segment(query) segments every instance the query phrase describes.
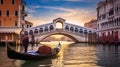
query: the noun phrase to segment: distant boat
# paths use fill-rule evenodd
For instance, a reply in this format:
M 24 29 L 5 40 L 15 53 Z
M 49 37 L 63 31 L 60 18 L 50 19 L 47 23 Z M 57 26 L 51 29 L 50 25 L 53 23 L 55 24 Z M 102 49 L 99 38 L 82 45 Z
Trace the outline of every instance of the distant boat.
M 10 59 L 14 59 L 25 60 L 39 60 L 44 59 L 55 56 L 58 54 L 61 48 L 61 44 L 58 44 L 58 46 L 52 50 L 55 50 L 51 53 L 46 55 L 42 54 L 38 54 L 37 52 L 33 52 L 23 53 L 17 52 L 14 50 L 8 45 L 7 46 L 7 55 Z

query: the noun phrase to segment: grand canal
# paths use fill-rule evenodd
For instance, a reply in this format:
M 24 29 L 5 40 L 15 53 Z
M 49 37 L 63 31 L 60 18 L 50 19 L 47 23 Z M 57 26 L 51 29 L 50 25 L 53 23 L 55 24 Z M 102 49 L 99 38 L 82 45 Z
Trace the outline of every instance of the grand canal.
M 27 61 L 17 60 L 9 59 L 6 55 L 6 48 L 3 46 L 0 47 L 0 67 L 120 67 L 120 46 L 109 45 L 93 44 L 79 43 L 75 44 L 67 43 L 60 43 L 62 44 L 62 48 L 59 54 L 58 53 L 58 57 L 53 57 L 48 59 L 36 61 Z M 46 44 L 51 47 L 54 48 L 58 43 L 54 42 L 50 43 L 50 42 L 48 43 L 43 43 L 41 44 Z M 37 50 L 38 47 L 34 46 L 36 47 L 33 47 L 34 50 Z M 31 46 L 29 46 L 29 50 L 31 50 Z

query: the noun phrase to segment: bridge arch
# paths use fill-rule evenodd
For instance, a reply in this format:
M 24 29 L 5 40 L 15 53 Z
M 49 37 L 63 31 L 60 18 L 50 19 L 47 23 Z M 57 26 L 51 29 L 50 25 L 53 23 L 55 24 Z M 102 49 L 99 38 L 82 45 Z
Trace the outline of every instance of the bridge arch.
M 46 38 L 52 35 L 61 34 L 59 35 L 64 35 L 68 37 L 74 41 L 74 42 L 78 42 L 80 41 L 73 36 L 69 34 L 65 33 L 51 33 L 41 39 L 40 41 L 42 41 Z

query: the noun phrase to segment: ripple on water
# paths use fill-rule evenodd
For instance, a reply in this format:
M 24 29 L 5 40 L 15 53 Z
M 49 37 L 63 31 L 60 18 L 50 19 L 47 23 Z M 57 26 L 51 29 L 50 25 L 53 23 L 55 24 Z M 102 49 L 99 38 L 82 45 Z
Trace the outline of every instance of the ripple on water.
M 69 50 L 66 50 L 64 57 L 64 63 L 65 67 L 99 67 L 96 65 L 97 63 L 98 58 L 96 56 L 96 49 L 93 47 L 84 47 L 82 46 L 74 47 L 74 46 L 67 49 Z

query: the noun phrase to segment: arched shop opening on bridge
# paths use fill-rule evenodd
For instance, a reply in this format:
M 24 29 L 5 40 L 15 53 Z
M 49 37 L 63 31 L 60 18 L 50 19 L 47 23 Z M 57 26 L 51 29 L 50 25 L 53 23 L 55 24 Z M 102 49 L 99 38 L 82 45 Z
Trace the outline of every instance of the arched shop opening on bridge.
M 63 22 L 59 21 L 57 22 L 56 23 L 56 29 L 63 29 Z

